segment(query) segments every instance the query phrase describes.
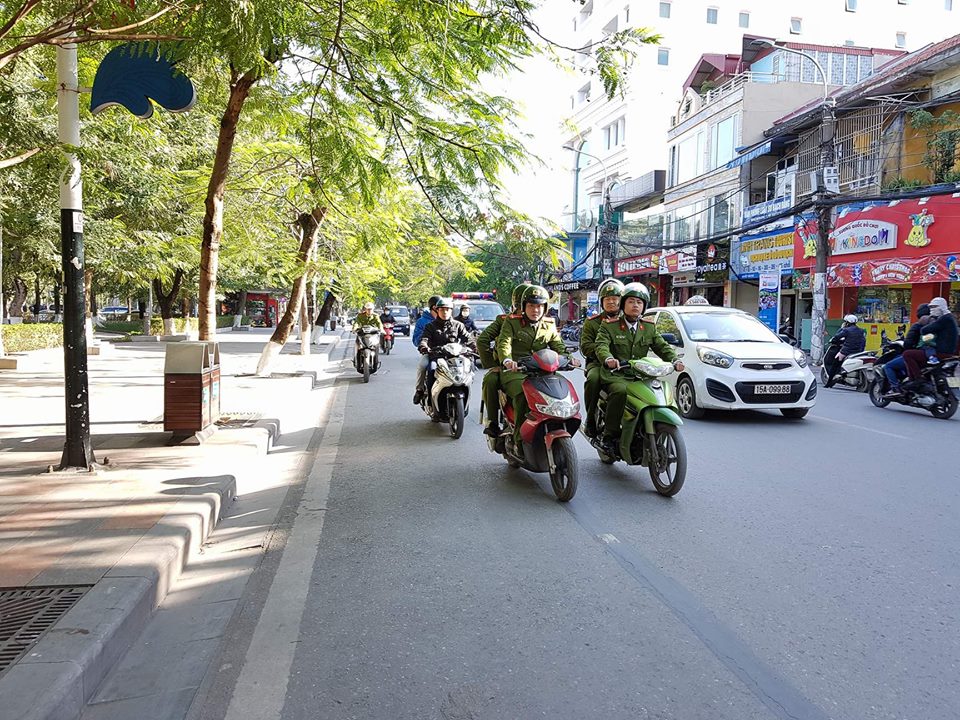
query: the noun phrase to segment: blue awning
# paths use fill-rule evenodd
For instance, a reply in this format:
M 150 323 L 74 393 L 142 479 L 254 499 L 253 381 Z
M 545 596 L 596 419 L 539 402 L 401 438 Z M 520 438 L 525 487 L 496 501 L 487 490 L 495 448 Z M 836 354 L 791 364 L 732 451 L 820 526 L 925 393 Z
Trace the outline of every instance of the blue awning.
M 746 151 L 726 164 L 725 169 L 732 169 L 763 155 L 769 154 L 772 151 L 773 143 L 772 139 L 763 142 Z

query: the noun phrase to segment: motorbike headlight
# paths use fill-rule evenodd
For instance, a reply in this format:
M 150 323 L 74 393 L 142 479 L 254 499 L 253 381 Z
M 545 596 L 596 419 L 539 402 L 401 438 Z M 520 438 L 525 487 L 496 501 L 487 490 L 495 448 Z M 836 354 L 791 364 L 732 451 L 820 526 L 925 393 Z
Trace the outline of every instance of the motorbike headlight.
M 566 401 L 561 399 L 554 399 L 545 404 L 536 403 L 536 407 L 539 412 L 558 418 L 564 419 L 574 416 L 579 410 L 579 403 Z
M 698 355 L 701 361 L 710 365 L 725 369 L 730 368 L 734 362 L 734 358 L 728 354 L 715 350 L 702 347 L 698 347 Z
M 798 366 L 802 368 L 807 367 L 808 363 L 807 358 L 805 353 L 798 349 L 794 350 L 794 356 Z

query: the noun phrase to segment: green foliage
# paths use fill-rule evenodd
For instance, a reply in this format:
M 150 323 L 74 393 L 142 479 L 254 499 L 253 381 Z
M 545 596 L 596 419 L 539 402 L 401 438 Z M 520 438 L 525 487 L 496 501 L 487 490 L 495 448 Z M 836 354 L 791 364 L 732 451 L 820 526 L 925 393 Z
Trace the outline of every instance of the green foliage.
M 909 180 L 901 177 L 897 177 L 883 185 L 882 190 L 888 192 L 918 188 L 924 184 L 919 180 Z
M 63 339 L 63 325 L 58 323 L 20 323 L 0 325 L 0 330 L 2 334 L 4 350 L 8 353 L 21 352 L 51 348 L 62 347 Z
M 930 170 L 932 183 L 956 182 L 951 177 L 956 178 L 958 174 L 955 170 L 960 154 L 960 114 L 952 110 L 947 110 L 936 116 L 925 110 L 915 110 L 909 113 L 911 127 L 927 135 L 927 149 L 922 162 Z

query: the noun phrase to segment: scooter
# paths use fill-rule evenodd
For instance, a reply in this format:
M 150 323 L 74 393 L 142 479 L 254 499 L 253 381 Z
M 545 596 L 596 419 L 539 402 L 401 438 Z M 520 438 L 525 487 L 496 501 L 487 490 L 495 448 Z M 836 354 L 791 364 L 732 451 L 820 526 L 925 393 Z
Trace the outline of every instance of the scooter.
M 606 464 L 622 461 L 629 465 L 647 467 L 652 483 L 659 494 L 669 497 L 676 495 L 684 485 L 687 468 L 687 454 L 684 440 L 679 428 L 684 424 L 677 409 L 672 385 L 664 378 L 673 371 L 673 364 L 652 356 L 621 363 L 619 369 L 632 375 L 636 380 L 627 384 L 627 400 L 621 425 L 620 443 L 613 450 L 613 455 L 608 454 L 599 439 L 603 436 L 604 419 L 607 402 L 607 392 L 601 391 L 597 412 L 598 433 L 591 443 L 597 450 L 600 461 Z
M 448 343 L 430 353 L 429 373 L 433 378 L 432 383 L 421 401 L 421 407 L 432 421 L 449 423 L 450 434 L 453 439 L 459 439 L 463 432 L 466 417 L 469 413 L 469 396 L 474 374 L 474 354 L 460 343 Z
M 928 364 L 922 369 L 920 379 L 915 381 L 905 381 L 900 384 L 904 393 L 897 398 L 884 397 L 889 389 L 889 382 L 884 371 L 884 365 L 903 352 L 902 342 L 896 342 L 891 345 L 890 350 L 879 358 L 873 369 L 874 376 L 870 383 L 868 391 L 871 402 L 877 407 L 882 408 L 888 406 L 891 402 L 927 410 L 936 418 L 949 419 L 955 414 L 960 403 L 960 377 L 957 373 L 960 365 L 960 358 L 954 357 L 943 360 L 936 364 Z
M 518 370 L 527 374 L 522 386 L 530 411 L 526 418 L 517 418 L 509 397 L 500 391 L 500 410 L 505 430 L 498 438 L 488 438 L 488 445 L 492 451 L 502 454 L 510 467 L 522 467 L 533 472 L 548 472 L 555 496 L 562 502 L 570 501 L 576 493 L 578 482 L 578 460 L 573 438 L 581 424 L 580 403 L 574 386 L 567 380 L 557 375 L 558 370 L 572 370 L 574 365 L 551 349 L 545 348 L 517 361 Z M 520 429 L 521 447 L 516 447 L 514 440 L 514 429 L 517 422 L 523 422 Z
M 389 355 L 394 345 L 394 324 L 390 323 L 387 323 L 383 325 L 384 331 L 381 340 L 381 349 L 385 355 Z
M 872 374 L 872 367 L 877 361 L 877 354 L 873 351 L 865 351 L 847 356 L 842 362 L 840 369 L 835 376 L 833 386 L 840 386 L 853 388 L 858 392 L 865 392 L 868 388 Z M 825 354 L 823 366 L 821 368 L 821 383 L 826 386 L 829 376 L 828 367 L 836 362 L 836 356 L 842 346 L 840 342 L 831 342 Z
M 371 373 L 375 373 L 380 367 L 379 355 L 380 333 L 377 329 L 370 327 L 359 327 L 357 331 L 357 338 L 355 344 L 356 351 L 353 360 L 354 367 L 363 375 L 363 382 L 368 384 Z

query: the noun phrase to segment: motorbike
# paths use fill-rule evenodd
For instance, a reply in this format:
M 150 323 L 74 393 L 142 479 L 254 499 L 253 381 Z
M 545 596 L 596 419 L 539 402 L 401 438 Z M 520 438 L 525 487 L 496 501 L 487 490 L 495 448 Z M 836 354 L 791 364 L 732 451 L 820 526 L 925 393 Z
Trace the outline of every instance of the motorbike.
M 394 336 L 394 325 L 391 323 L 384 324 L 384 331 L 380 343 L 381 349 L 385 355 L 389 355 L 395 343 Z
M 601 444 L 608 393 L 601 391 L 597 412 L 598 433 L 591 443 L 596 449 L 601 462 L 608 465 L 620 460 L 631 466 L 646 466 L 655 489 L 660 495 L 671 497 L 679 492 L 685 481 L 687 466 L 687 456 L 685 443 L 679 428 L 684 424 L 677 409 L 672 385 L 664 378 L 673 371 L 673 364 L 651 357 L 621 362 L 619 370 L 631 373 L 635 379 L 627 385 L 627 401 L 622 422 L 620 441 L 610 456 Z
M 936 364 L 928 364 L 922 369 L 920 379 L 915 381 L 905 381 L 901 383 L 902 395 L 896 398 L 884 397 L 889 389 L 889 382 L 884 372 L 884 365 L 903 353 L 903 342 L 894 342 L 888 351 L 877 359 L 868 391 L 871 402 L 877 407 L 884 408 L 892 402 L 929 411 L 935 418 L 949 419 L 955 414 L 960 403 L 960 375 L 957 374 L 960 358 L 954 357 L 941 361 Z
M 873 351 L 865 351 L 852 354 L 843 359 L 841 366 L 834 378 L 834 386 L 841 386 L 853 388 L 858 392 L 865 392 L 868 388 L 872 374 L 872 367 L 877 361 L 877 354 Z M 821 368 L 821 383 L 826 386 L 829 376 L 828 368 L 836 362 L 836 357 L 843 343 L 831 341 L 825 354 L 823 366 Z
M 362 374 L 364 383 L 369 382 L 370 374 L 377 372 L 380 366 L 379 353 L 380 333 L 377 329 L 370 327 L 359 327 L 356 332 L 355 352 L 353 360 L 354 367 Z
M 573 347 L 578 347 L 582 328 L 580 324 L 568 322 L 560 330 L 561 339 L 568 348 Z
M 566 502 L 574 498 L 578 483 L 578 460 L 573 438 L 581 424 L 579 396 L 571 382 L 557 375 L 557 371 L 574 369 L 574 365 L 551 349 L 546 348 L 517 360 L 518 370 L 526 374 L 523 384 L 524 393 L 530 410 L 526 418 L 518 418 L 509 397 L 500 391 L 500 411 L 504 432 L 497 438 L 487 438 L 491 450 L 502 455 L 511 468 L 522 467 L 533 472 L 548 472 L 552 488 L 559 501 Z M 515 447 L 514 430 L 517 422 L 522 422 L 520 432 L 522 447 Z
M 448 343 L 430 353 L 430 373 L 433 377 L 433 382 L 421 401 L 421 406 L 425 413 L 435 422 L 448 422 L 452 439 L 459 439 L 463 432 L 466 417 L 469 413 L 469 398 L 474 372 L 474 353 L 460 343 Z

